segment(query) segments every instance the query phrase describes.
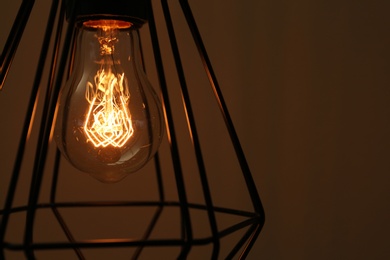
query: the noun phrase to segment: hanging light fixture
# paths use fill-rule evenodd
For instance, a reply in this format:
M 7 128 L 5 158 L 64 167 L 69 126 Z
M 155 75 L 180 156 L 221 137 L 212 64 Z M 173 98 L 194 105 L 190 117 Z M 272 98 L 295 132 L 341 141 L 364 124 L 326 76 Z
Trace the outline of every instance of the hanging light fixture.
M 237 187 L 229 185 L 214 163 L 225 164 L 217 154 L 210 155 L 204 147 L 219 149 L 215 145 L 202 141 L 218 120 L 207 121 L 205 130 L 201 130 L 204 103 L 198 109 L 195 104 L 197 100 L 189 87 L 168 1 L 161 0 L 161 8 L 171 49 L 165 55 L 162 49 L 155 12 L 157 2 L 150 0 L 66 0 L 52 3 L 39 61 L 13 170 L 8 181 L 6 198 L 0 212 L 0 258 L 4 259 L 8 252 L 21 252 L 31 260 L 43 252 L 69 252 L 81 259 L 87 259 L 88 249 L 117 248 L 134 250 L 126 253 L 126 257 L 140 258 L 151 248 L 177 249 L 171 254 L 176 258 L 186 258 L 202 245 L 210 245 L 209 255 L 214 259 L 221 258 L 246 257 L 254 243 L 264 223 L 263 208 L 247 163 L 188 2 L 184 0 L 179 1 L 182 11 L 210 85 L 221 122 L 238 168 L 234 173 L 233 183 L 242 184 L 252 210 L 227 207 L 216 203 L 229 199 L 228 195 Z M 135 184 L 147 188 L 142 193 L 152 193 L 149 186 L 152 181 L 156 199 L 138 199 L 125 192 L 123 199 L 110 200 L 106 199 L 65 201 L 58 199 L 62 189 L 66 189 L 66 163 L 60 158 L 66 158 L 69 165 L 105 183 L 118 183 L 132 172 L 141 172 L 147 176 L 154 176 L 151 182 Z M 130 209 L 138 215 L 145 214 L 141 219 L 148 222 L 140 235 L 117 236 L 120 230 L 114 231 L 109 235 L 81 235 L 72 228 L 66 210 L 75 210 L 79 221 L 86 210 L 103 210 L 111 216 L 116 208 L 125 210 Z M 9 36 L 2 55 L 0 79 L 2 87 L 35 1 L 24 0 Z M 30 140 L 31 130 L 35 125 L 38 130 L 33 165 L 29 172 L 30 182 L 27 203 L 15 206 L 15 198 L 18 194 L 22 170 Z M 38 239 L 40 230 L 37 224 L 41 211 L 51 211 L 52 220 L 58 225 L 65 239 Z M 143 48 L 141 28 L 149 34 L 159 88 L 151 84 L 146 75 L 147 61 Z M 10 242 L 10 230 L 14 219 L 19 219 L 23 226 L 20 242 Z M 170 68 L 164 59 L 168 54 L 172 54 L 173 70 L 179 84 L 168 84 Z M 174 226 L 179 231 L 177 236 L 158 234 L 160 227 Z M 45 91 L 39 124 L 34 116 L 39 97 Z M 235 242 L 229 244 L 228 249 L 223 248 L 223 238 L 234 236 Z M 41 83 L 45 68 L 48 68 L 48 85 L 45 89 Z M 42 202 L 40 198 L 46 184 L 49 191 L 48 201 Z M 166 192 L 175 189 L 175 199 L 167 199 Z M 196 191 L 201 197 L 200 201 L 192 200 L 192 194 Z M 136 224 L 130 221 L 125 224 L 137 230 Z M 120 184 L 101 184 L 105 187 Z M 145 213 L 145 209 L 152 209 L 152 213 Z M 53 139 L 59 149 L 53 148 Z M 168 217 L 164 219 L 164 212 L 169 212 Z M 96 213 L 90 213 L 93 218 L 98 217 Z M 113 222 L 105 218 L 104 224 Z M 80 231 L 84 223 L 78 223 Z M 217 188 L 212 184 L 215 177 Z M 50 45 L 54 51 L 49 55 Z M 45 176 L 51 180 L 45 183 Z M 133 179 L 132 184 L 140 180 Z

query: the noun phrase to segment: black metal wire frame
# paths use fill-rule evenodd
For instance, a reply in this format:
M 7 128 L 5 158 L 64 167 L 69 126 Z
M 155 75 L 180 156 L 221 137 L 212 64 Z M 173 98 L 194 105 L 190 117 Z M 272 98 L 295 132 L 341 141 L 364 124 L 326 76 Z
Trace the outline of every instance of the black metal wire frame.
M 28 259 L 35 259 L 35 250 L 60 249 L 73 249 L 78 259 L 85 259 L 80 248 L 137 247 L 131 259 L 138 259 L 144 247 L 163 246 L 180 247 L 179 259 L 185 259 L 193 246 L 212 244 L 212 252 L 211 259 L 218 259 L 220 249 L 220 239 L 242 229 L 246 229 L 245 233 L 228 254 L 227 259 L 234 258 L 241 249 L 240 259 L 245 259 L 264 225 L 264 211 L 255 185 L 214 72 L 190 7 L 187 0 L 179 0 L 183 12 L 216 99 L 219 106 L 236 153 L 254 210 L 251 212 L 215 206 L 213 203 L 191 103 L 169 7 L 167 0 L 161 0 L 162 7 L 184 104 L 184 110 L 188 119 L 188 127 L 192 135 L 193 147 L 198 167 L 205 204 L 190 203 L 187 198 L 173 118 L 155 20 L 153 15 L 152 0 L 147 0 L 150 11 L 149 27 L 156 68 L 160 85 L 167 132 L 170 137 L 169 142 L 179 201 L 167 201 L 164 196 L 163 177 L 158 153 L 154 158 L 155 170 L 159 197 L 158 201 L 129 201 L 57 202 L 56 197 L 61 156 L 57 150 L 54 165 L 49 203 L 37 203 L 49 148 L 49 139 L 60 87 L 64 78 L 69 77 L 70 69 L 65 69 L 68 63 L 70 68 L 73 62 L 72 51 L 74 20 L 69 20 L 65 38 L 62 39 L 65 11 L 64 1 L 54 0 L 52 4 L 34 82 L 15 161 L 4 206 L 0 210 L 0 259 L 5 259 L 5 250 L 22 250 Z M 77 241 L 60 213 L 60 208 L 87 208 L 89 207 L 151 207 L 156 209 L 152 219 L 141 239 L 101 239 Z M 53 52 L 50 57 L 50 70 L 43 108 L 43 114 L 40 126 L 28 202 L 26 206 L 14 207 L 13 203 L 25 152 L 28 130 L 36 98 L 37 99 L 44 68 L 56 21 L 57 25 L 54 40 Z M 68 240 L 64 242 L 56 242 L 38 243 L 33 241 L 34 223 L 37 209 L 51 209 Z M 32 8 L 35 1 L 24 0 L 9 36 L 1 60 L 0 83 L 2 84 L 8 70 Z M 181 238 L 176 239 L 149 239 L 160 216 L 165 208 L 180 208 L 182 224 Z M 18 244 L 5 241 L 5 236 L 10 215 L 18 212 L 26 212 L 26 222 L 23 243 Z M 207 214 L 212 236 L 194 239 L 190 213 L 190 209 L 204 210 Z M 223 230 L 219 230 L 215 213 L 245 217 L 245 219 Z
M 23 0 L 18 13 L 16 17 L 10 33 L 5 44 L 3 51 L 0 57 L 0 90 L 2 89 L 14 56 L 27 23 L 32 9 L 34 4 L 34 0 Z

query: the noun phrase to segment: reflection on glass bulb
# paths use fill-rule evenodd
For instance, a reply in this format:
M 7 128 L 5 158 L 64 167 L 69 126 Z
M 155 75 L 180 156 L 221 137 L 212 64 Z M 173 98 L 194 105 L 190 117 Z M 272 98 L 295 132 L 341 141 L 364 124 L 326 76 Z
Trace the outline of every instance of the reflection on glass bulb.
M 122 179 L 128 174 L 137 170 L 144 166 L 157 150 L 162 138 L 162 115 L 160 103 L 143 72 L 140 61 L 139 41 L 137 29 L 130 22 L 114 20 L 90 20 L 82 23 L 78 31 L 74 68 L 70 79 L 61 91 L 58 108 L 55 133 L 56 141 L 60 150 L 75 167 L 90 174 L 99 180 L 105 182 L 116 182 Z

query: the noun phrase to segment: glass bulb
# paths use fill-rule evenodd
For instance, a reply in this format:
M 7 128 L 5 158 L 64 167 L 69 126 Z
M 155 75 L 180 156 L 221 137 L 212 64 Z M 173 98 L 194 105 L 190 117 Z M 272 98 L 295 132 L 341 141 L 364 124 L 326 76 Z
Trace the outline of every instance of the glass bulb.
M 161 106 L 157 96 L 153 90 L 142 69 L 141 62 L 138 31 L 130 22 L 115 20 L 92 20 L 81 23 L 77 31 L 77 37 L 75 60 L 71 76 L 60 93 L 55 130 L 55 139 L 61 152 L 73 166 L 103 182 L 116 182 L 145 165 L 158 149 L 163 133 L 163 126 Z

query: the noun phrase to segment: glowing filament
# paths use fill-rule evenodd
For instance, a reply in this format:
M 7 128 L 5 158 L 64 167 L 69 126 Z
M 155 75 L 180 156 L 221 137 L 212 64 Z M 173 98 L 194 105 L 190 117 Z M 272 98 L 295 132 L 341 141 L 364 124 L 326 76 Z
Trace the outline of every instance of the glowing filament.
M 94 85 L 90 82 L 87 83 L 86 93 L 85 96 L 90 105 L 87 113 L 86 120 L 84 124 L 84 130 L 89 140 L 93 143 L 95 147 L 106 147 L 110 145 L 114 147 L 122 147 L 129 139 L 133 134 L 134 130 L 132 126 L 131 115 L 127 105 L 130 98 L 130 94 L 127 87 L 125 87 L 126 81 L 123 74 L 114 75 L 109 68 L 107 72 L 103 69 L 100 69 L 94 78 Z

